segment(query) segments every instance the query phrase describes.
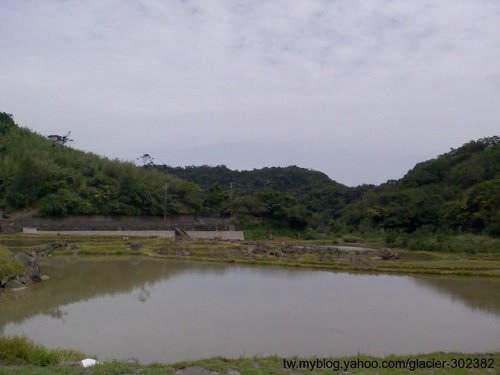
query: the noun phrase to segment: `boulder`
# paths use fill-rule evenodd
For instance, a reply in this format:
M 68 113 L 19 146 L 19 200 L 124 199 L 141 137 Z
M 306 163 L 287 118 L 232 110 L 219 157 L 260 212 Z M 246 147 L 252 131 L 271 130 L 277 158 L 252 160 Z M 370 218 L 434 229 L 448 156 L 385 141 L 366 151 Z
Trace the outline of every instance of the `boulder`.
M 18 253 L 13 257 L 24 265 L 24 276 L 28 278 L 33 281 L 40 281 L 39 275 L 40 273 L 40 268 L 35 259 L 35 258 L 23 252 Z
M 285 254 L 294 254 L 303 253 L 305 252 L 305 248 L 302 246 L 285 246 L 280 250 Z
M 257 254 L 263 254 L 268 252 L 269 248 L 270 247 L 263 243 L 256 243 L 255 247 L 253 250 L 254 253 Z
M 46 246 L 46 250 L 49 252 L 51 252 L 57 250 L 65 249 L 68 247 L 68 243 L 66 242 L 60 241 L 57 241 L 50 243 Z
M 143 246 L 142 244 L 138 243 L 129 243 L 128 246 L 130 250 L 136 251 L 140 250 Z
M 270 250 L 268 253 L 268 255 L 272 256 L 281 257 L 283 256 L 283 253 L 279 250 Z
M 34 264 L 26 266 L 24 270 L 26 275 L 32 280 L 35 281 L 39 281 L 40 279 L 40 269 L 38 265 L 39 264 L 34 263 Z
M 7 276 L 0 280 L 0 287 L 5 287 L 6 284 L 11 280 L 16 279 L 16 276 L 10 275 Z
M 399 259 L 399 254 L 388 249 L 382 249 L 378 254 L 378 256 L 384 260 L 397 259 Z
M 33 265 L 35 262 L 34 258 L 31 256 L 23 252 L 20 252 L 15 254 L 14 258 L 20 262 L 26 267 L 26 266 Z
M 31 279 L 28 275 L 23 275 L 19 277 L 19 279 L 24 285 L 28 285 L 31 284 L 32 280 Z
M 25 286 L 20 280 L 16 279 L 12 279 L 5 284 L 5 288 L 15 290 L 19 290 L 25 288 Z

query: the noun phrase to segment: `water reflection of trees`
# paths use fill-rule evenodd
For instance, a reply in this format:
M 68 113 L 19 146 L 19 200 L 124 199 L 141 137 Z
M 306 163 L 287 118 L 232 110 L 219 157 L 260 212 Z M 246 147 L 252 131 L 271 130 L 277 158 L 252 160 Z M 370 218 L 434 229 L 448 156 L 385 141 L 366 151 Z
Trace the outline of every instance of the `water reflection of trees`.
M 68 312 L 61 309 L 60 306 L 58 306 L 52 309 L 53 310 L 48 311 L 48 316 L 49 314 L 52 318 L 61 320 L 63 323 L 65 322 L 64 317 L 65 316 L 69 313 Z
M 490 278 L 449 277 L 432 277 L 419 277 L 414 279 L 418 285 L 432 288 L 433 290 L 457 300 L 472 308 L 497 314 L 500 314 L 500 283 L 498 279 Z
M 72 260 L 57 260 L 48 266 L 42 266 L 42 271 L 52 276 L 49 281 L 34 285 L 21 292 L 0 291 L 0 332 L 5 324 L 12 322 L 19 322 L 34 315 L 42 313 L 58 319 L 63 319 L 65 314 L 59 306 L 100 297 L 110 296 L 131 291 L 138 287 L 137 299 L 143 303 L 150 298 L 150 291 L 148 287 L 156 282 L 169 279 L 194 270 L 210 273 L 224 273 L 225 267 L 215 265 L 197 264 L 185 262 L 175 262 L 138 258 L 128 259 L 97 259 L 76 261 Z
M 237 273 L 250 268 L 256 277 L 273 275 L 278 279 L 308 277 L 319 271 L 300 271 L 271 267 L 250 267 L 234 265 L 230 266 L 184 262 L 176 262 L 135 257 L 106 259 L 95 258 L 80 260 L 58 259 L 49 266 L 42 267 L 42 271 L 50 275 L 52 280 L 31 286 L 22 292 L 0 291 L 0 334 L 5 324 L 12 322 L 18 322 L 40 313 L 47 314 L 56 319 L 64 319 L 66 313 L 59 306 L 100 297 L 130 292 L 139 302 L 146 303 L 151 297 L 151 289 L 154 283 L 174 278 L 186 273 L 193 272 L 199 275 L 207 274 L 221 276 L 227 273 Z M 473 308 L 500 314 L 500 282 L 496 279 L 488 279 L 449 277 L 416 277 L 412 278 L 418 285 L 430 288 L 451 298 L 456 299 Z M 356 277 L 346 273 L 345 277 Z
M 147 301 L 150 297 L 151 295 L 150 291 L 147 287 L 147 286 L 143 284 L 141 287 L 139 292 L 136 298 L 141 302 L 143 303 Z

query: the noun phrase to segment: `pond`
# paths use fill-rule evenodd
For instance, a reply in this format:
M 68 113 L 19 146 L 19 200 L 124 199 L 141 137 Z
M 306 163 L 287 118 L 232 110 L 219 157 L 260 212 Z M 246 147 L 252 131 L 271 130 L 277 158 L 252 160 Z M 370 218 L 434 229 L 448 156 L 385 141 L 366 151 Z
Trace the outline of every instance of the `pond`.
M 374 355 L 419 353 L 441 351 L 482 352 L 500 350 L 500 281 L 496 279 L 340 273 L 291 269 L 178 262 L 140 258 L 89 258 L 85 259 L 59 259 L 43 266 L 42 271 L 52 278 L 19 292 L 0 291 L 0 333 L 7 335 L 24 335 L 46 346 L 76 349 L 104 360 L 135 358 L 144 363 L 156 361 L 165 363 L 219 356 L 233 358 L 258 355 L 301 356 L 336 356 L 363 353 Z

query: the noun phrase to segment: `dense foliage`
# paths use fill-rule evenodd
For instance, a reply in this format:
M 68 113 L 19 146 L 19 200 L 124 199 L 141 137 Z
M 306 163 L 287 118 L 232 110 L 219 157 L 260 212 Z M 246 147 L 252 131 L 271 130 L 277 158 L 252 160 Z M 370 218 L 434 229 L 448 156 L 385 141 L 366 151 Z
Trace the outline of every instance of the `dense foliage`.
M 485 232 L 496 236 L 500 235 L 500 137 L 489 137 L 470 142 L 459 148 L 428 161 L 419 163 L 401 179 L 397 181 L 391 181 L 363 194 L 362 198 L 341 209 L 341 221 L 346 225 L 357 228 L 371 227 L 410 232 L 424 228 L 434 231 L 439 230 L 451 230 L 480 233 Z
M 331 180 L 326 174 L 316 171 L 295 166 L 265 168 L 248 171 L 239 171 L 231 170 L 224 165 L 212 167 L 206 166 L 171 167 L 164 165 L 157 165 L 156 168 L 162 171 L 196 183 L 208 190 L 224 191 L 226 198 L 230 195 L 236 199 L 230 205 L 236 210 L 256 216 L 262 216 L 262 206 L 270 205 L 268 201 L 270 196 L 281 196 L 281 201 L 284 209 L 296 206 L 295 210 L 297 214 L 299 210 L 306 216 L 312 217 L 312 213 L 320 213 L 323 218 L 336 218 L 340 209 L 350 202 L 361 196 L 363 191 L 370 190 L 369 186 L 351 188 Z
M 323 173 L 297 167 L 255 169 L 251 171 L 233 171 L 224 166 L 176 167 L 156 166 L 158 169 L 199 184 L 211 190 L 227 189 L 232 183 L 234 199 L 229 205 L 237 214 L 270 217 L 275 216 L 262 208 L 267 206 L 262 192 L 288 195 L 288 201 L 294 199 L 299 205 L 294 210 L 300 220 L 318 228 L 335 231 L 352 230 L 375 230 L 413 232 L 417 229 L 431 231 L 451 231 L 485 233 L 498 236 L 500 232 L 500 173 L 500 152 L 499 137 L 489 137 L 470 142 L 434 159 L 418 164 L 400 180 L 390 181 L 377 187 L 366 185 L 350 188 L 331 180 Z M 224 201 L 229 199 L 229 194 L 226 190 L 217 203 L 221 208 Z M 278 205 L 290 210 L 291 204 L 286 205 L 286 199 L 282 199 Z
M 200 189 L 195 185 L 152 169 L 137 167 L 133 163 L 107 159 L 91 153 L 80 151 L 50 140 L 27 129 L 18 127 L 9 114 L 0 113 L 0 207 L 12 211 L 33 208 L 38 208 L 40 213 L 45 215 L 96 214 L 127 215 L 161 215 L 163 211 L 164 186 L 168 183 L 168 193 L 167 206 L 169 214 L 197 213 L 202 208 Z
M 388 238 L 394 233 L 435 232 L 464 232 L 500 235 L 500 138 L 495 136 L 472 141 L 434 159 L 418 164 L 401 179 L 377 186 L 367 185 L 348 187 L 333 181 L 324 173 L 295 166 L 256 169 L 249 171 L 233 171 L 224 166 L 174 167 L 153 164 L 153 158 L 147 154 L 142 155 L 144 167 L 138 167 L 132 163 L 109 159 L 71 148 L 54 135 L 47 138 L 16 125 L 11 115 L 0 112 L 0 208 L 12 211 L 35 208 L 43 215 L 100 214 L 123 215 L 163 215 L 165 185 L 168 183 L 167 214 L 191 214 L 233 218 L 246 227 L 262 226 L 300 231 L 311 228 L 325 232 L 354 231 L 383 231 Z

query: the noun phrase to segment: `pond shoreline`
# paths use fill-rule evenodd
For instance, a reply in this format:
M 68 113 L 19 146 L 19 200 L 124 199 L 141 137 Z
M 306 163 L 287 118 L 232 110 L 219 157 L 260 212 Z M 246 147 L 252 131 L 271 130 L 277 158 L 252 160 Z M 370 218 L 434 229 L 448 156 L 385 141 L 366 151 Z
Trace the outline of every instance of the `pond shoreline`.
M 295 241 L 291 240 L 277 241 L 176 241 L 155 237 L 148 237 L 64 236 L 50 236 L 19 234 L 0 234 L 0 247 L 13 254 L 12 258 L 27 254 L 34 259 L 63 256 L 145 256 L 153 258 L 183 261 L 264 266 L 273 266 L 314 270 L 328 270 L 338 272 L 374 273 L 385 274 L 446 275 L 484 277 L 500 277 L 500 254 L 486 254 L 450 253 L 379 248 L 363 244 L 348 245 L 322 241 Z M 14 285 L 26 279 L 26 272 L 19 272 L 19 264 L 15 274 L 4 274 L 0 279 L 4 281 L 0 286 L 4 286 L 9 279 Z M 37 275 L 28 280 L 39 281 Z M 0 258 L 0 275 L 2 275 L 2 263 Z
M 389 374 L 423 374 L 436 373 L 436 367 L 447 374 L 474 374 L 478 371 L 485 371 L 491 374 L 497 374 L 500 352 L 472 353 L 442 352 L 401 355 L 369 356 L 361 354 L 354 356 L 330 357 L 290 357 L 268 356 L 243 357 L 232 359 L 219 357 L 167 364 L 160 363 L 142 364 L 134 360 L 122 361 L 107 361 L 82 370 L 81 360 L 90 357 L 80 352 L 62 349 L 48 349 L 21 337 L 0 337 L 0 374 L 42 375 L 55 373 L 68 375 L 79 374 L 103 374 L 180 375 L 184 374 L 201 375 L 232 374 L 230 375 L 252 374 L 327 373 L 337 372 L 345 375 L 358 373 L 361 369 L 363 374 L 377 374 L 381 372 Z M 389 366 L 407 367 L 393 369 L 381 368 Z M 331 368 L 319 368 L 327 365 Z

